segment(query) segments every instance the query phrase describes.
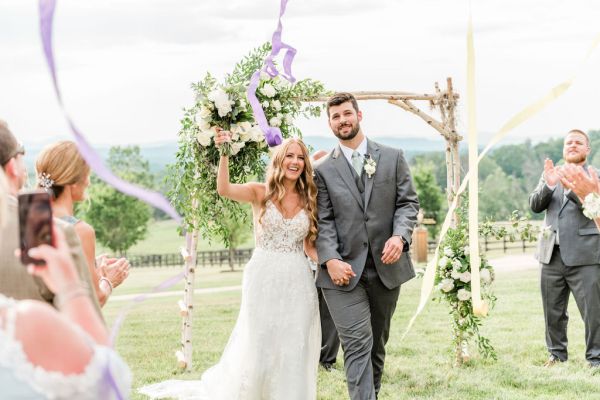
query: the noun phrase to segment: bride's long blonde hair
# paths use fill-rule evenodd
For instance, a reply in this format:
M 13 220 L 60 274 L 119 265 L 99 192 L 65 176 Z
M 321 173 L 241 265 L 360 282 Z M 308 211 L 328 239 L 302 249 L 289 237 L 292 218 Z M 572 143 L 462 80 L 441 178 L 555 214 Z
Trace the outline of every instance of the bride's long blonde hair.
M 314 182 L 313 175 L 313 171 L 307 147 L 300 139 L 294 138 L 288 138 L 278 148 L 272 158 L 267 173 L 266 185 L 267 187 L 266 194 L 261 204 L 261 210 L 259 220 L 261 222 L 266 210 L 266 204 L 269 200 L 279 203 L 283 198 L 286 192 L 283 182 L 285 176 L 285 172 L 282 165 L 289 148 L 293 144 L 297 144 L 301 149 L 305 161 L 303 170 L 297 181 L 295 187 L 300 197 L 310 222 L 308 237 L 310 241 L 316 240 L 317 234 L 317 211 L 316 202 L 317 188 Z

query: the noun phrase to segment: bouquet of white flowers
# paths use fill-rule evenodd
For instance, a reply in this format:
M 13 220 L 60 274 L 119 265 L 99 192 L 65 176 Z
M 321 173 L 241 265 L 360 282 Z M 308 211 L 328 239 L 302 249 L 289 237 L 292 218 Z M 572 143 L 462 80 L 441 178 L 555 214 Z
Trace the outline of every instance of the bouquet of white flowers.
M 221 84 L 209 73 L 199 82 L 192 85 L 195 95 L 195 103 L 185 111 L 179 136 L 179 147 L 176 164 L 170 167 L 169 182 L 171 187 L 169 197 L 184 217 L 188 229 L 199 229 L 205 238 L 217 237 L 227 244 L 231 235 L 228 220 L 245 219 L 246 212 L 239 204 L 220 197 L 216 191 L 216 173 L 221 151 L 232 157 L 230 164 L 230 181 L 237 183 L 246 182 L 249 178 L 262 179 L 265 171 L 268 148 L 264 135 L 255 120 L 246 96 L 246 91 L 253 73 L 260 68 L 271 48 L 268 42 L 251 52 L 238 63 Z M 279 128 L 284 138 L 292 136 L 301 137 L 301 131 L 293 125 L 296 116 L 319 116 L 323 106 L 303 102 L 326 94 L 323 86 L 320 82 L 308 79 L 291 84 L 283 78 L 262 73 L 256 93 L 270 125 Z M 218 128 L 229 130 L 232 135 L 232 142 L 227 146 L 216 147 L 213 142 Z

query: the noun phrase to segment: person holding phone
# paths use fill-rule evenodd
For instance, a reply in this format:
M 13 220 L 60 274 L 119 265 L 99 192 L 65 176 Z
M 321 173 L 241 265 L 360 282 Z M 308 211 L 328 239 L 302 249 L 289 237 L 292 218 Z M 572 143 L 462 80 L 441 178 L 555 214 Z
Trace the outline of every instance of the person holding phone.
M 108 333 L 100 316 L 94 311 L 95 307 L 88 293 L 89 289 L 84 285 L 74 264 L 64 235 L 59 228 L 50 226 L 53 246 L 45 244 L 29 250 L 28 255 L 37 260 L 43 260 L 43 265 L 30 264 L 22 268 L 43 282 L 56 295 L 58 311 L 41 301 L 25 300 L 17 301 L 0 294 L 0 379 L 3 399 L 101 399 L 128 398 L 131 386 L 131 372 L 122 359 L 108 345 Z M 5 175 L 0 169 L 0 228 L 8 222 L 7 187 Z M 3 229 L 0 241 L 5 241 Z
M 61 141 L 50 145 L 43 149 L 36 159 L 37 186 L 47 190 L 52 198 L 52 209 L 54 216 L 68 223 L 72 224 L 81 241 L 99 303 L 103 306 L 115 287 L 119 286 L 129 274 L 129 263 L 125 258 L 109 259 L 101 257 L 97 261 L 95 251 L 95 232 L 92 226 L 74 217 L 74 203 L 84 201 L 86 197 L 85 192 L 90 183 L 90 168 L 80 154 L 75 143 L 71 141 Z
M 6 188 L 2 188 L 2 194 L 6 194 L 6 210 L 4 227 L 0 227 L 0 276 L 0 293 L 8 297 L 19 299 L 32 299 L 54 304 L 56 299 L 54 293 L 46 286 L 42 280 L 27 273 L 26 268 L 14 255 L 15 251 L 19 248 L 19 216 L 17 196 L 25 184 L 27 175 L 24 159 L 25 149 L 17 140 L 4 121 L 0 120 L 0 166 L 6 178 Z M 81 244 L 72 226 L 63 221 L 54 218 L 53 222 L 64 234 L 73 260 L 83 284 L 91 287 L 91 277 L 81 249 Z M 100 307 L 95 295 L 91 299 L 97 313 L 101 315 Z

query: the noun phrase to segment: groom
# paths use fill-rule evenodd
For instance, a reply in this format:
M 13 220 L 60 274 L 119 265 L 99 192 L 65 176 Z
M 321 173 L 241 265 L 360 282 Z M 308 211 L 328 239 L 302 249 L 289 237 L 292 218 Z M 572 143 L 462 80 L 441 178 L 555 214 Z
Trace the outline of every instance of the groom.
M 349 394 L 352 400 L 375 400 L 380 388 L 385 356 L 385 345 L 389 336 L 390 323 L 400 291 L 400 285 L 415 276 L 408 250 L 419 207 L 408 166 L 401 151 L 377 144 L 364 136 L 360 126 L 362 114 L 353 95 L 349 93 L 337 93 L 328 100 L 327 107 L 330 128 L 339 140 L 339 145 L 317 165 L 315 171 L 318 190 L 318 237 L 316 243 L 320 267 L 316 283 L 322 290 L 342 343 Z

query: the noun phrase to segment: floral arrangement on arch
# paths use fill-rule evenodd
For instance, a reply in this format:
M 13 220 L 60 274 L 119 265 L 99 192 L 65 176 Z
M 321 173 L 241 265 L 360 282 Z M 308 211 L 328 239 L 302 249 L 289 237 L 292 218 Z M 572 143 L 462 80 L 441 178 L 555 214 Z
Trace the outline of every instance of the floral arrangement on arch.
M 253 73 L 260 68 L 272 48 L 269 42 L 252 51 L 234 66 L 233 70 L 221 83 L 209 73 L 199 82 L 191 85 L 195 95 L 195 102 L 190 108 L 184 109 L 175 164 L 170 166 L 167 181 L 170 185 L 169 197 L 179 211 L 183 214 L 187 229 L 200 231 L 204 237 L 219 239 L 227 245 L 230 236 L 228 220 L 245 219 L 247 212 L 241 205 L 219 196 L 216 190 L 216 174 L 221 150 L 214 143 L 217 127 L 232 132 L 232 143 L 224 149 L 230 156 L 230 180 L 235 183 L 242 183 L 252 179 L 263 179 L 269 150 L 262 131 L 256 122 L 246 96 L 246 91 Z M 302 102 L 313 100 L 326 93 L 323 85 L 318 81 L 307 79 L 291 83 L 279 76 L 273 77 L 263 72 L 256 93 L 270 125 L 280 128 L 283 138 L 302 136 L 301 131 L 293 124 L 297 116 L 315 117 L 320 115 L 323 106 Z
M 457 210 L 458 218 L 458 225 L 454 228 L 450 228 L 440 246 L 440 257 L 437 264 L 435 282 L 436 283 L 434 298 L 447 303 L 450 307 L 450 313 L 452 322 L 453 342 L 455 353 L 455 364 L 459 365 L 471 359 L 468 350 L 468 344 L 471 339 L 475 338 L 480 353 L 484 358 L 497 359 L 497 354 L 489 339 L 482 335 L 480 331 L 483 319 L 473 314 L 471 285 L 472 281 L 469 251 L 468 222 L 468 200 L 463 195 L 461 205 Z M 518 211 L 513 211 L 510 217 L 510 227 L 501 226 L 488 219 L 479 225 L 479 235 L 485 237 L 493 237 L 497 239 L 507 238 L 511 242 L 517 239 L 528 241 L 535 241 L 537 236 L 537 228 L 529 223 L 528 218 L 521 216 Z M 480 250 L 480 284 L 482 300 L 487 302 L 491 311 L 496 301 L 492 288 L 495 277 L 494 269 L 485 256 L 484 252 Z

